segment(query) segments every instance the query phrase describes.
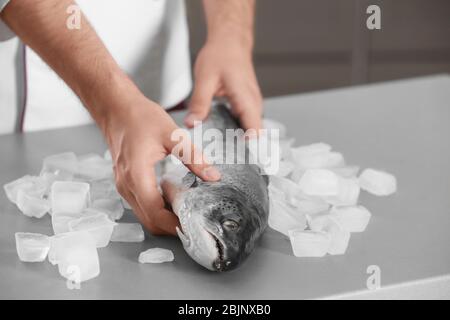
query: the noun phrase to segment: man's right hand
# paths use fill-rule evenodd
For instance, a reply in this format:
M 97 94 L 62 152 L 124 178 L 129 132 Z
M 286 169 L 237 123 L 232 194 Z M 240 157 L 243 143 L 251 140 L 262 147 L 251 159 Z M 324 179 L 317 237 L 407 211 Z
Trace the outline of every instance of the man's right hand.
M 113 160 L 116 182 L 119 193 L 129 202 L 137 216 L 143 225 L 154 234 L 175 234 L 175 227 L 179 225 L 177 217 L 171 212 L 164 208 L 164 202 L 158 189 L 154 167 L 156 163 L 166 157 L 177 143 L 171 139 L 172 133 L 178 128 L 172 119 L 160 106 L 144 97 L 137 89 L 130 92 L 123 92 L 123 97 L 110 108 L 103 129 L 109 145 Z M 215 181 L 220 179 L 220 174 L 217 169 L 209 165 L 204 160 L 199 163 L 185 164 L 189 169 L 203 180 Z M 194 146 L 188 141 L 193 160 L 195 150 Z

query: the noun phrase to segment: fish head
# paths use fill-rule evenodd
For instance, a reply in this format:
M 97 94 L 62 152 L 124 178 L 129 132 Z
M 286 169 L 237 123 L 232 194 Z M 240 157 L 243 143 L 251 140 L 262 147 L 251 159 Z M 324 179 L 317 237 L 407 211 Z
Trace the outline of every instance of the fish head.
M 220 183 L 204 184 L 190 189 L 183 193 L 176 206 L 177 215 L 180 219 L 181 230 L 177 229 L 178 234 L 187 253 L 197 262 L 208 269 L 215 271 L 229 271 L 240 265 L 250 254 L 253 250 L 256 242 L 263 229 L 258 213 L 258 208 L 241 192 L 234 187 Z

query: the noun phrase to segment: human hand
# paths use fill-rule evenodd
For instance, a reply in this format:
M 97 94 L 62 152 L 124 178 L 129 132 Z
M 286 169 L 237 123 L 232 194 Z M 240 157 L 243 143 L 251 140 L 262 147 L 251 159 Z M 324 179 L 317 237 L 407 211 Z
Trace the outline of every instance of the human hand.
M 178 142 L 171 139 L 172 132 L 178 128 L 168 114 L 158 105 L 139 94 L 131 94 L 130 98 L 126 97 L 119 103 L 128 108 L 118 108 L 111 111 L 103 127 L 105 135 L 109 144 L 113 160 L 115 177 L 118 191 L 130 204 L 141 223 L 154 234 L 176 234 L 175 228 L 180 225 L 177 217 L 171 212 L 164 208 L 164 201 L 157 187 L 156 175 L 154 168 L 157 162 L 165 158 Z M 203 160 L 198 164 L 185 164 L 191 171 L 202 179 L 208 181 L 215 181 L 220 179 L 220 174 L 217 169 L 208 164 Z M 198 152 L 189 141 L 191 153 Z
M 214 97 L 226 97 L 231 104 L 232 112 L 240 121 L 241 125 L 244 129 L 253 129 L 258 130 L 261 128 L 262 106 L 262 97 L 255 73 L 253 65 L 250 47 L 233 39 L 227 39 L 222 37 L 216 41 L 209 41 L 200 51 L 195 64 L 194 73 L 195 82 L 193 94 L 189 106 L 189 112 L 185 119 L 186 126 L 191 127 L 194 125 L 194 121 L 203 121 L 207 116 L 211 106 L 211 102 Z

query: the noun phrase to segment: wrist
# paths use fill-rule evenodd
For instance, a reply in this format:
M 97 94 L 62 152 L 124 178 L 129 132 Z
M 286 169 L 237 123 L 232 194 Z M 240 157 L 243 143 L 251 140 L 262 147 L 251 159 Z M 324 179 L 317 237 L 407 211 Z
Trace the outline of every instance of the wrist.
M 247 28 L 237 26 L 224 25 L 209 31 L 207 36 L 206 43 L 208 45 L 230 47 L 230 46 L 238 48 L 245 51 L 250 54 L 252 53 L 254 45 L 254 39 L 252 31 Z
M 108 75 L 103 81 L 99 80 L 94 84 L 82 91 L 80 95 L 81 99 L 104 134 L 107 132 L 107 128 L 116 118 L 120 118 L 130 111 L 130 105 L 131 97 L 142 96 L 141 92 L 127 75 L 120 70 L 116 71 L 110 71 Z

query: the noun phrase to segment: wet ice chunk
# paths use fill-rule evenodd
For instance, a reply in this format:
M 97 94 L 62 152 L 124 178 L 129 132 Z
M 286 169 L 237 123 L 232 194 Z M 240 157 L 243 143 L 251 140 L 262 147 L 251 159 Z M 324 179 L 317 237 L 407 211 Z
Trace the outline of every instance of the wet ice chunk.
M 104 156 L 103 158 L 108 161 L 112 162 L 112 157 L 109 149 L 108 149 L 104 152 Z
M 49 212 L 51 207 L 49 199 L 43 199 L 40 193 L 29 189 L 20 189 L 17 194 L 17 206 L 21 212 L 25 215 L 30 217 L 41 218 L 48 212 Z
M 124 209 L 131 210 L 132 210 L 132 208 L 130 204 L 122 197 L 121 198 L 122 204 L 124 208 Z
M 65 233 L 70 231 L 69 226 L 69 222 L 78 219 L 82 217 L 82 213 L 70 213 L 56 212 L 58 213 L 53 213 L 51 218 L 53 231 L 55 235 L 58 234 Z
M 335 196 L 329 196 L 325 198 L 328 203 L 335 205 L 342 206 L 346 206 L 355 205 L 358 201 L 360 190 L 358 179 L 354 178 L 340 178 L 338 184 L 338 194 Z
M 317 214 L 322 213 L 328 210 L 330 206 L 329 204 L 319 199 L 293 199 L 292 204 L 298 211 L 299 212 L 308 215 L 315 215 Z
M 292 229 L 306 229 L 306 218 L 304 214 L 300 212 L 295 208 L 284 201 L 276 198 L 271 197 L 270 200 L 270 206 L 269 213 L 268 224 L 271 228 L 288 236 L 289 236 L 288 231 Z
M 308 169 L 321 168 L 331 168 L 343 166 L 345 164 L 344 159 L 341 153 L 333 152 L 327 152 L 323 153 L 319 153 L 297 158 L 295 159 L 297 164 L 302 168 Z
M 294 148 L 292 148 L 292 153 L 294 157 L 296 159 L 321 153 L 326 153 L 331 151 L 331 146 L 327 144 L 323 143 L 313 143 L 315 144 L 306 145 Z
M 322 257 L 326 255 L 330 246 L 331 242 L 331 236 L 324 232 L 319 232 L 307 230 L 290 230 L 289 235 L 294 255 L 298 257 Z
M 44 261 L 47 255 L 50 248 L 50 240 L 48 236 L 40 234 L 34 233 L 28 233 L 19 232 L 15 233 L 16 247 L 18 255 L 20 260 L 26 262 L 37 262 Z
M 16 203 L 17 203 L 17 195 L 20 189 L 21 190 L 25 190 L 34 188 L 38 180 L 38 177 L 27 175 L 23 177 L 6 184 L 3 187 L 8 198 L 11 202 Z
M 55 213 L 61 212 L 66 213 L 81 213 L 87 206 L 89 202 L 89 191 L 90 187 L 88 183 L 80 182 L 68 182 L 58 181 L 52 184 L 51 192 L 52 212 Z
M 390 195 L 396 192 L 397 186 L 396 179 L 393 175 L 386 172 L 381 171 L 372 169 L 365 169 L 359 177 L 359 183 L 361 188 L 366 191 L 375 195 L 380 196 L 385 196 Z
M 70 231 L 69 222 L 76 220 L 83 217 L 89 217 L 101 215 L 106 215 L 102 212 L 98 211 L 94 209 L 89 208 L 80 213 L 64 213 L 60 212 L 52 215 L 52 225 L 54 233 L 57 234 L 68 232 Z
M 76 176 L 80 179 L 88 181 L 109 178 L 113 178 L 113 171 L 111 162 L 96 154 L 89 154 L 78 157 L 78 170 Z
M 303 175 L 299 182 L 299 186 L 302 191 L 307 195 L 320 196 L 334 196 L 338 194 L 339 190 L 339 179 L 337 175 L 333 172 L 329 170 L 323 169 L 309 169 Z
M 115 225 L 111 239 L 112 242 L 140 242 L 144 241 L 145 236 L 142 227 L 139 223 L 119 223 Z
M 264 118 L 263 121 L 263 128 L 268 130 L 269 132 L 269 137 L 270 135 L 270 131 L 273 130 L 277 130 L 278 132 L 279 138 L 284 138 L 286 135 L 286 126 L 283 124 L 277 121 L 272 119 Z
M 73 174 L 77 171 L 78 161 L 76 155 L 72 152 L 64 152 L 66 153 L 57 154 L 46 157 L 43 161 L 43 166 L 41 172 L 41 176 L 47 175 L 47 177 L 52 174 L 54 181 L 69 181 L 73 179 Z
M 280 160 L 279 163 L 278 169 L 276 172 L 276 176 L 283 177 L 285 177 L 289 175 L 295 168 L 294 162 L 293 164 L 292 162 L 285 160 Z
M 91 235 L 95 242 L 98 248 L 106 247 L 109 243 L 114 227 L 115 223 L 110 220 L 105 214 L 99 214 L 94 216 L 82 217 L 78 219 L 69 222 L 69 231 L 88 231 Z
M 118 198 L 116 199 L 98 199 L 93 202 L 91 206 L 91 208 L 93 208 L 102 212 L 106 213 L 111 220 L 118 220 L 122 218 L 124 212 L 124 208 L 120 199 Z
M 139 263 L 157 263 L 170 262 L 174 260 L 174 256 L 172 251 L 167 249 L 159 248 L 152 248 L 140 253 L 138 260 L 139 260 Z
M 344 167 L 340 167 L 332 168 L 330 169 L 338 175 L 344 178 L 351 178 L 356 177 L 358 173 L 360 168 L 357 166 L 342 166 Z
M 347 207 L 335 207 L 331 209 L 330 213 L 333 218 L 342 226 L 342 228 L 350 232 L 363 232 L 366 228 L 371 218 L 371 214 L 365 207 L 361 206 L 351 206 Z
M 330 247 L 328 249 L 328 253 L 332 255 L 339 255 L 344 254 L 347 249 L 350 237 L 350 232 L 346 230 L 329 214 L 324 214 L 326 215 L 316 216 L 309 222 L 311 230 L 316 231 L 320 231 L 325 232 L 330 235 L 331 239 Z
M 304 194 L 298 185 L 289 179 L 277 176 L 269 176 L 269 191 L 273 191 L 283 196 L 287 201 L 291 202 L 292 199 L 299 198 L 303 198 Z
M 116 188 L 116 186 L 114 180 L 110 179 L 104 179 L 100 180 L 96 180 L 90 181 L 90 195 L 91 201 L 93 201 L 97 199 L 106 199 L 104 198 L 113 199 L 120 199 L 120 196 Z
M 53 263 L 57 263 L 59 272 L 62 276 L 75 282 L 82 282 L 93 278 L 99 275 L 100 271 L 99 260 L 97 251 L 95 241 L 88 232 L 69 232 L 52 237 L 51 242 L 51 248 L 49 254 L 49 260 Z

